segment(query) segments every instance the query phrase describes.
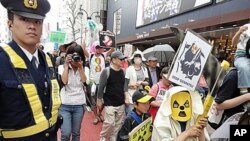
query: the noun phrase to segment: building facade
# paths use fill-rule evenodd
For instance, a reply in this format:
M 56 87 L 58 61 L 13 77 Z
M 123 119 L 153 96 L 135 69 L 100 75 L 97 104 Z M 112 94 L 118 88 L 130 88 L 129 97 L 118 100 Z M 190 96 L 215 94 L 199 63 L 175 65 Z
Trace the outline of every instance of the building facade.
M 233 36 L 240 26 L 250 22 L 250 1 L 248 0 L 192 0 L 126 0 L 108 0 L 108 12 L 107 29 L 113 31 L 116 35 L 117 46 L 122 46 L 125 44 L 129 43 L 136 47 L 144 49 L 157 44 L 169 44 L 175 48 L 176 51 L 179 46 L 179 42 L 169 28 L 171 26 L 177 27 L 184 30 L 188 28 L 193 30 L 201 35 L 205 38 L 213 43 L 217 48 L 221 48 L 226 51 L 232 47 L 230 43 Z
M 61 4 L 60 4 L 58 16 L 60 20 L 58 23 L 58 29 L 61 31 L 66 33 L 66 38 L 65 42 L 67 43 L 72 41 L 76 41 L 77 43 L 82 44 L 82 42 L 86 42 L 87 46 L 89 46 L 92 42 L 98 38 L 98 31 L 103 29 L 107 27 L 103 24 L 100 23 L 106 23 L 105 14 L 104 10 L 102 9 L 106 9 L 107 1 L 106 3 L 107 0 L 91 0 L 86 1 L 80 0 L 63 0 Z M 94 21 L 97 24 L 94 30 L 89 29 L 88 25 L 87 24 L 90 19 Z
M 0 27 L 0 43 L 5 43 L 11 40 L 10 34 L 7 24 L 7 18 L 8 20 L 7 16 L 7 12 L 5 8 L 1 5 L 0 6 L 0 13 L 3 13 L 1 14 Z

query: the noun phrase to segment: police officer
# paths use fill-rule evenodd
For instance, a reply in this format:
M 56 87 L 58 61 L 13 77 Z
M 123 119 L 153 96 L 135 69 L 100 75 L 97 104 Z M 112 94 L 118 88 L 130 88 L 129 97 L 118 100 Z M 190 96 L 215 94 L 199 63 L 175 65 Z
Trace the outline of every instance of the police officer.
M 56 141 L 56 126 L 58 126 L 58 109 L 61 103 L 59 95 L 59 88 L 51 61 L 49 57 L 36 47 L 36 45 L 40 40 L 42 33 L 43 22 L 45 15 L 50 9 L 50 3 L 46 0 L 0 0 L 1 4 L 8 10 L 8 24 L 13 40 L 7 44 L 0 44 L 0 69 L 1 67 L 0 76 L 0 141 L 10 140 L 13 141 Z

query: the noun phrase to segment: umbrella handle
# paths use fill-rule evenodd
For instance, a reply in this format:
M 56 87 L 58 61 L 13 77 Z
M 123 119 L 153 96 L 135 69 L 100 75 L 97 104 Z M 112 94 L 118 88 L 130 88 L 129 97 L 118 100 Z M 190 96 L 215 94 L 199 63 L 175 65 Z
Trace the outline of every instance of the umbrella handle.
M 223 61 L 221 64 L 221 68 L 219 73 L 213 86 L 211 92 L 210 91 L 206 98 L 204 103 L 204 107 L 203 105 L 204 109 L 203 114 L 199 115 L 196 121 L 196 123 L 197 125 L 201 118 L 202 118 L 206 116 L 207 116 L 208 112 L 209 112 L 210 108 L 212 105 L 212 103 L 214 99 L 215 94 L 214 91 L 216 84 L 217 84 L 221 74 L 223 71 L 224 69 L 224 71 L 228 70 L 230 65 L 229 62 L 228 62 L 224 60 Z

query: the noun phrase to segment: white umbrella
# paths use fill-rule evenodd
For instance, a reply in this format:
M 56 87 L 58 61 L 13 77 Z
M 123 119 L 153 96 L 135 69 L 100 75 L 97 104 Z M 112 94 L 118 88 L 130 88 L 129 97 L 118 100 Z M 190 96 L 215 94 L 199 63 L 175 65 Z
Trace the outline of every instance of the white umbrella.
M 161 44 L 163 45 L 156 45 L 152 47 L 148 48 L 147 49 L 143 51 L 144 56 L 146 59 L 150 56 L 153 56 L 157 58 L 159 63 L 167 63 L 172 62 L 173 59 L 175 55 L 175 51 L 174 50 L 170 45 L 166 44 Z

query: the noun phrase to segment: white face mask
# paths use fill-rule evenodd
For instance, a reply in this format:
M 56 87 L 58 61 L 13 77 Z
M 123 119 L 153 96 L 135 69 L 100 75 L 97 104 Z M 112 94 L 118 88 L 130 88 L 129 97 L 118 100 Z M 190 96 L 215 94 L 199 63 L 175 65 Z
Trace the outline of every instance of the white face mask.
M 139 57 L 135 57 L 134 59 L 134 63 L 138 65 L 142 63 L 142 59 Z

